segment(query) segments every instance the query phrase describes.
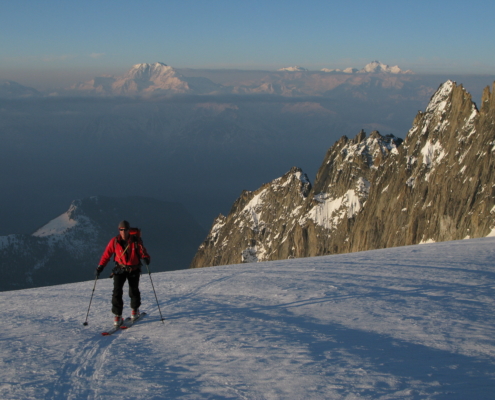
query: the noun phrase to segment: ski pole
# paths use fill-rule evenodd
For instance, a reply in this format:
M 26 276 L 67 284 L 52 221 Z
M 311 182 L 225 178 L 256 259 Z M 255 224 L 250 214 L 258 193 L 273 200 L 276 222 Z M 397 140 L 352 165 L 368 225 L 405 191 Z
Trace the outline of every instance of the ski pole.
M 90 309 L 91 304 L 95 289 L 97 280 L 98 280 L 98 274 L 95 278 L 94 286 L 93 288 L 91 297 L 90 302 L 89 304 L 87 313 L 85 322 L 82 324 L 85 326 L 89 325 L 88 324 L 88 322 L 87 322 Z
M 151 276 L 150 270 L 148 264 L 145 263 L 147 267 L 147 268 L 151 283 L 153 289 L 157 304 L 160 314 L 162 323 L 164 324 L 164 319 L 161 312 L 158 300 L 156 293 Z

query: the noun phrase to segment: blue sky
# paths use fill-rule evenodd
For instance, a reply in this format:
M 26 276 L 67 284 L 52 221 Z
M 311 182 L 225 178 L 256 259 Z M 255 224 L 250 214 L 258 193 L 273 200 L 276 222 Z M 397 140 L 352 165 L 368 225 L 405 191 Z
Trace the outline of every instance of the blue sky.
M 273 70 L 283 67 L 298 65 L 309 69 L 361 67 L 373 60 L 422 73 L 450 73 L 495 74 L 495 25 L 493 21 L 495 2 L 491 1 L 392 1 L 386 0 L 364 1 L 338 1 L 308 0 L 304 1 L 254 0 L 247 1 L 151 0 L 132 1 L 124 0 L 64 0 L 0 0 L 0 79 L 12 79 L 24 84 L 39 85 L 56 79 L 74 82 L 105 74 L 121 74 L 137 63 L 159 61 L 178 68 L 224 68 Z

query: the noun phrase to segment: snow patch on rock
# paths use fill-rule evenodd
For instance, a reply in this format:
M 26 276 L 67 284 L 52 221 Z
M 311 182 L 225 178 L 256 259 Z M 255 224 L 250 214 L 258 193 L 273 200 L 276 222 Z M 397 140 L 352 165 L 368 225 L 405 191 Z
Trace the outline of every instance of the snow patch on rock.
M 47 224 L 42 227 L 33 233 L 33 236 L 40 237 L 45 237 L 55 235 L 62 235 L 67 232 L 71 228 L 76 226 L 78 222 L 70 217 L 68 212 L 67 212 L 52 220 Z

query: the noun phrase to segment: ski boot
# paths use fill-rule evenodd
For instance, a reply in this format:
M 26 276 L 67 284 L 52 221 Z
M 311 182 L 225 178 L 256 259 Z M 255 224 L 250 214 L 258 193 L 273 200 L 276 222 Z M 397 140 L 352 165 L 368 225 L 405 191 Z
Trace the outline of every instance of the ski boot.
M 124 321 L 122 317 L 120 315 L 116 315 L 114 318 L 114 326 L 118 327 L 122 325 Z
M 140 313 L 139 309 L 132 309 L 131 314 L 131 318 L 133 321 L 137 319 L 138 317 L 139 319 Z

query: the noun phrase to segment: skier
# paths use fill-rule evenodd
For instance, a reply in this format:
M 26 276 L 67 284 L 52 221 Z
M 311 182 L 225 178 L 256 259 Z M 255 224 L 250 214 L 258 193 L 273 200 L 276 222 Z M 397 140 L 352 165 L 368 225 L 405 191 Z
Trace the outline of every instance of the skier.
M 139 282 L 141 271 L 141 258 L 148 266 L 150 262 L 150 257 L 146 250 L 140 237 L 136 234 L 131 234 L 130 229 L 130 225 L 128 221 L 124 220 L 119 223 L 119 235 L 111 239 L 106 248 L 96 269 L 96 275 L 99 276 L 113 255 L 116 265 L 113 271 L 114 285 L 112 299 L 112 311 L 114 315 L 114 325 L 119 326 L 123 324 L 122 312 L 123 310 L 123 287 L 126 280 L 128 281 L 131 312 L 131 318 L 136 319 L 140 316 L 139 308 L 141 304 L 141 299 L 139 287 Z

